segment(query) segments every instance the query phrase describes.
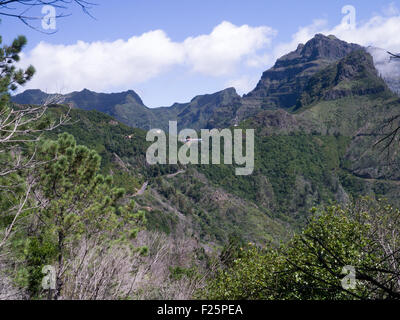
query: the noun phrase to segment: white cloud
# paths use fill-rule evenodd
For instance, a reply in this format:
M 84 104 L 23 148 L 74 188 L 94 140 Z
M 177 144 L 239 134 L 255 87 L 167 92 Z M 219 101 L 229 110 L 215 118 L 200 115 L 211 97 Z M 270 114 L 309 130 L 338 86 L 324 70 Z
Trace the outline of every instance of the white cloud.
M 270 53 L 265 53 L 263 54 L 259 54 L 251 56 L 246 60 L 246 65 L 249 67 L 258 68 L 263 67 L 261 68 L 265 68 L 265 66 L 270 65 L 274 62 L 273 57 Z
M 250 91 L 255 87 L 259 79 L 260 78 L 252 78 L 248 76 L 242 76 L 242 77 L 228 81 L 226 84 L 226 87 L 234 87 L 239 95 L 242 95 L 249 92 Z
M 258 51 L 264 48 L 270 43 L 276 32 L 268 26 L 252 27 L 247 25 L 237 26 L 225 21 L 214 28 L 211 33 L 188 38 L 181 42 L 173 42 L 163 30 L 150 31 L 139 36 L 134 36 L 127 40 L 117 40 L 113 42 L 106 42 L 102 41 L 89 43 L 80 41 L 72 45 L 55 45 L 44 42 L 40 43 L 28 53 L 22 56 L 21 64 L 25 66 L 31 64 L 37 69 L 37 73 L 27 87 L 32 88 L 38 88 L 52 92 L 80 90 L 84 88 L 99 91 L 108 91 L 132 88 L 135 84 L 142 83 L 163 73 L 175 66 L 185 66 L 189 70 L 211 76 L 224 76 L 232 74 L 239 65 L 247 59 L 258 59 Z
M 381 76 L 384 78 L 391 89 L 399 93 L 400 93 L 400 61 L 397 59 L 391 60 L 386 50 L 374 47 L 368 47 L 368 51 L 373 57 L 375 66 Z
M 327 32 L 335 35 L 341 39 L 350 42 L 354 42 L 366 46 L 374 46 L 394 50 L 400 50 L 400 39 L 398 35 L 400 34 L 400 16 L 383 17 L 382 15 L 373 17 L 365 23 L 357 26 L 354 30 L 348 30 L 342 29 L 338 26 L 331 30 L 327 31 Z
M 280 44 L 275 46 L 274 55 L 275 59 L 295 49 L 299 43 L 305 43 L 317 33 L 328 35 L 332 34 L 342 40 L 359 44 L 365 46 L 373 46 L 396 51 L 400 51 L 400 22 L 399 10 L 392 4 L 383 9 L 384 15 L 375 15 L 366 21 L 357 23 L 355 28 L 350 28 L 345 20 L 332 28 L 327 27 L 329 21 L 322 19 L 313 21 L 310 25 L 300 28 L 292 37 L 290 42 Z
M 27 85 L 28 88 L 38 88 L 51 92 L 67 92 L 87 88 L 92 90 L 105 92 L 125 90 L 134 88 L 169 71 L 182 70 L 190 71 L 193 75 L 200 74 L 219 78 L 221 82 L 234 87 L 241 93 L 245 93 L 254 88 L 258 79 L 253 77 L 255 71 L 260 73 L 273 64 L 276 59 L 289 52 L 296 49 L 299 43 L 305 43 L 317 33 L 332 34 L 343 40 L 367 46 L 371 45 L 395 52 L 400 52 L 400 12 L 393 3 L 382 9 L 382 14 L 376 14 L 367 21 L 359 21 L 353 29 L 349 28 L 345 20 L 330 28 L 326 19 L 317 19 L 307 26 L 300 27 L 289 42 L 278 42 L 271 48 L 271 43 L 278 32 L 267 26 L 252 27 L 247 25 L 238 26 L 226 21 L 218 25 L 208 34 L 189 37 L 180 42 L 173 41 L 163 30 L 150 31 L 126 40 L 118 40 L 111 42 L 101 41 L 88 43 L 80 41 L 71 45 L 55 45 L 44 42 L 39 43 L 36 47 L 22 57 L 21 64 L 26 65 L 31 64 L 36 67 L 37 73 Z
M 296 49 L 300 43 L 305 43 L 312 38 L 318 33 L 328 35 L 332 34 L 342 40 L 359 44 L 365 46 L 371 46 L 383 48 L 390 51 L 400 52 L 400 14 L 393 2 L 382 9 L 383 15 L 376 14 L 368 20 L 354 24 L 356 26 L 350 26 L 348 19 L 344 18 L 340 23 L 329 29 L 327 19 L 315 19 L 311 24 L 301 27 L 292 36 L 291 41 L 278 43 L 274 45 L 272 52 L 257 56 L 255 60 L 248 59 L 247 64 L 257 66 L 264 66 L 264 70 L 277 59 L 286 54 Z M 385 50 L 369 51 L 374 55 L 374 59 L 378 69 L 382 75 L 387 75 L 396 76 L 400 73 L 399 64 L 383 64 L 383 60 L 387 61 L 388 57 Z M 238 88 L 238 91 L 248 91 L 254 87 L 245 75 L 238 79 L 230 81 L 228 84 Z
M 292 35 L 292 41 L 284 43 L 280 43 L 274 47 L 273 55 L 275 60 L 284 55 L 296 49 L 298 44 L 307 42 L 309 40 L 317 33 L 318 33 L 326 26 L 328 22 L 322 19 L 316 19 L 309 25 L 304 27 L 300 27 L 297 32 Z
M 181 63 L 184 59 L 184 51 L 180 45 L 171 41 L 163 31 L 158 30 L 145 33 L 138 37 L 134 36 L 126 41 L 122 40 L 111 42 L 97 42 L 87 43 L 80 41 L 73 45 L 54 45 L 43 42 L 39 43 L 34 49 L 21 59 L 24 64 L 32 64 L 37 69 L 37 73 L 29 84 L 29 87 L 42 88 L 47 88 L 50 92 L 59 90 L 61 85 L 66 91 L 79 90 L 85 87 L 94 90 L 105 90 L 129 84 L 133 84 L 145 81 L 159 74 L 175 64 Z
M 264 26 L 258 27 L 252 27 L 245 25 L 238 27 L 228 22 L 224 21 L 219 25 L 208 35 L 203 35 L 192 38 L 188 38 L 184 41 L 183 45 L 187 54 L 188 62 L 192 67 L 193 70 L 204 74 L 217 76 L 230 74 L 235 68 L 238 63 L 246 56 L 253 60 L 257 55 L 257 51 L 267 46 L 276 33 L 272 28 Z

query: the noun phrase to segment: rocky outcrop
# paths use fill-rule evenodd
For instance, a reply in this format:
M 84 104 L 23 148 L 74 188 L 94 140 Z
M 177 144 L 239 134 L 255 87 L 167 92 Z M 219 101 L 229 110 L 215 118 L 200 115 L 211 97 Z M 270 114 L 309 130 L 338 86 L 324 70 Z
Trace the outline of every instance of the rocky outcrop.
M 323 100 L 335 100 L 350 96 L 359 96 L 383 93 L 389 90 L 383 79 L 379 77 L 374 65 L 372 56 L 364 50 L 358 50 L 350 54 L 338 62 L 331 65 L 311 77 L 304 89 L 296 104 L 295 111 L 314 103 Z
M 296 50 L 278 59 L 273 67 L 267 71 L 263 73 L 262 77 L 255 89 L 243 98 L 248 100 L 264 109 L 276 107 L 287 109 L 293 107 L 296 103 L 311 77 L 319 71 L 326 67 L 330 64 L 343 58 L 354 51 L 363 49 L 358 44 L 350 44 L 340 40 L 333 36 L 325 36 L 321 34 L 317 34 L 314 38 L 310 40 L 305 44 L 300 44 Z

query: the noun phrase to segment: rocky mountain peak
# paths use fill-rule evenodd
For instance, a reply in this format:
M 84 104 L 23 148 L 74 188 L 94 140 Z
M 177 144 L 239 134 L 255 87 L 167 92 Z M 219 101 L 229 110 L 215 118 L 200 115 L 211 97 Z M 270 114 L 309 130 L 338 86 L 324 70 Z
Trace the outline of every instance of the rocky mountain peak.
M 301 50 L 300 55 L 310 60 L 323 59 L 333 60 L 337 60 L 343 58 L 350 53 L 355 50 L 361 49 L 361 46 L 356 44 L 348 43 L 339 39 L 332 35 L 328 36 L 321 34 L 316 34 L 312 39 L 307 42 Z
M 340 40 L 334 36 L 326 36 L 322 34 L 317 34 L 305 44 L 298 45 L 297 49 L 285 55 L 276 61 L 275 65 L 270 69 L 263 73 L 262 77 L 254 90 L 244 97 L 250 99 L 253 104 L 258 104 L 261 108 L 266 109 L 278 107 L 283 108 L 289 108 L 295 105 L 311 76 L 326 67 L 330 64 L 343 58 L 352 52 L 364 49 L 361 46 Z

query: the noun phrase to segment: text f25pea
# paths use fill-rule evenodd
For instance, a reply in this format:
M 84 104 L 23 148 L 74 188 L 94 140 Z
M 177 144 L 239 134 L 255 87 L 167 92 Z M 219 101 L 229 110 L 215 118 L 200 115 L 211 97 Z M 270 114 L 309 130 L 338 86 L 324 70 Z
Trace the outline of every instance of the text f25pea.
M 243 315 L 243 313 L 242 309 L 240 305 L 202 305 L 202 315 Z

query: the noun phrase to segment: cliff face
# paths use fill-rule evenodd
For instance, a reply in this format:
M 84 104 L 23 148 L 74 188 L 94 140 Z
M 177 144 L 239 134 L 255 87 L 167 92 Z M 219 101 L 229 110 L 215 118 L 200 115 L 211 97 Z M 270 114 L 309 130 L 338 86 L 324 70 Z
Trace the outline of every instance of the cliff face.
M 184 110 L 177 115 L 178 124 L 180 128 L 192 128 L 196 130 L 228 127 L 232 126 L 236 111 L 241 106 L 241 97 L 236 92 L 235 88 L 229 88 L 213 94 L 197 96 L 190 102 Z
M 344 58 L 322 70 L 311 77 L 297 101 L 295 111 L 321 100 L 335 100 L 350 96 L 359 96 L 383 93 L 390 90 L 384 80 L 380 78 L 374 65 L 372 56 L 364 50 L 359 50 L 351 53 Z
M 254 90 L 245 96 L 246 104 L 258 105 L 261 109 L 268 109 L 277 107 L 287 109 L 293 107 L 296 103 L 311 77 L 316 73 L 326 67 L 330 64 L 343 58 L 354 51 L 363 49 L 358 44 L 350 44 L 340 40 L 333 36 L 326 36 L 318 34 L 304 45 L 300 44 L 296 50 L 278 59 L 274 66 L 263 74 L 261 79 Z

